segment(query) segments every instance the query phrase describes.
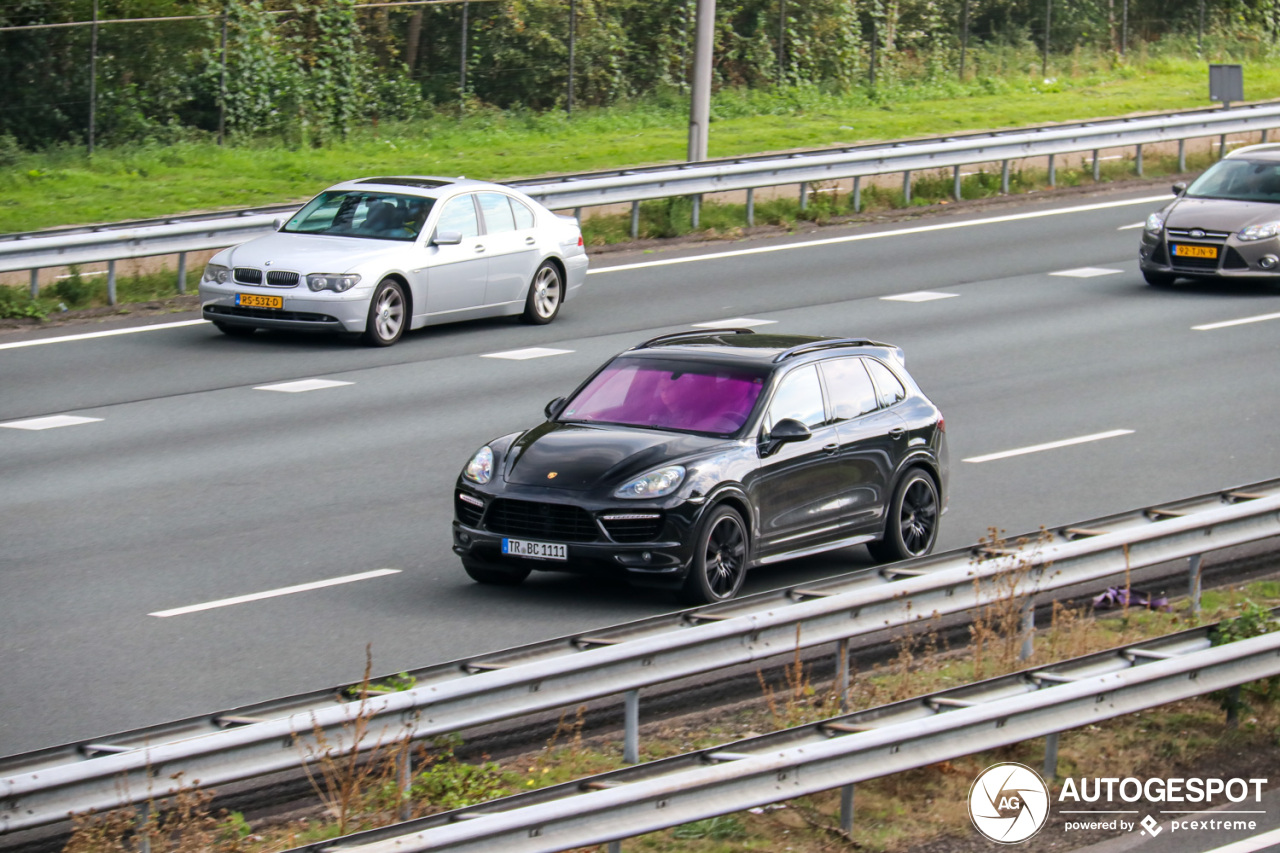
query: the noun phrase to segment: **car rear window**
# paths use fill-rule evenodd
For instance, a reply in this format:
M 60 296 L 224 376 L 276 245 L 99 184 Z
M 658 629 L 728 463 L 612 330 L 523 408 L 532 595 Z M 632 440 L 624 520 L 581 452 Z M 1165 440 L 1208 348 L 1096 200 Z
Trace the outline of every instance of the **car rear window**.
M 755 373 L 731 367 L 649 359 L 619 358 L 596 375 L 566 406 L 561 416 L 562 420 L 605 423 L 726 435 L 735 432 L 746 422 L 763 388 L 763 377 Z

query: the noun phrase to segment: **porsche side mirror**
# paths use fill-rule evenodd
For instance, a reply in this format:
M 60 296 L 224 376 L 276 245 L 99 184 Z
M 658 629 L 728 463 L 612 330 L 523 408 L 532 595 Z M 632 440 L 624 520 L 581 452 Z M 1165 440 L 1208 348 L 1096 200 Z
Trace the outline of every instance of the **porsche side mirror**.
M 1175 182 L 1171 188 L 1174 195 L 1180 197 L 1185 194 L 1188 186 L 1186 182 Z
M 785 418 L 776 423 L 766 439 L 761 451 L 761 456 L 769 456 L 782 445 L 788 443 L 807 440 L 812 436 L 810 429 L 804 424 L 797 420 L 789 418 Z
M 463 236 L 461 232 L 457 231 L 437 231 L 430 243 L 434 245 L 457 245 L 462 242 Z
M 549 402 L 546 406 L 544 410 L 545 415 L 548 420 L 554 420 L 564 409 L 566 401 L 564 397 L 558 397 Z

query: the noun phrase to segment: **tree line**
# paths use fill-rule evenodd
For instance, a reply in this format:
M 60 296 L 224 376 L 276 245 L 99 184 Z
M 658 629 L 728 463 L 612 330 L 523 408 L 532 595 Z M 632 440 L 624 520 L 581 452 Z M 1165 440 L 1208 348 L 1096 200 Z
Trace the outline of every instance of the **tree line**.
M 292 144 L 324 145 L 361 123 L 422 119 L 476 107 L 536 111 L 598 106 L 685 90 L 692 60 L 696 0 L 441 0 L 393 5 L 366 5 L 356 0 L 0 0 L 0 140 L 31 151 L 58 144 L 167 142 L 198 136 L 236 139 L 278 138 Z M 941 78 L 982 75 L 985 52 L 1000 46 L 1049 59 L 1084 50 L 1122 55 L 1140 45 L 1175 35 L 1198 47 L 1208 33 L 1227 45 L 1236 41 L 1270 49 L 1280 33 L 1280 0 L 744 0 L 718 0 L 713 71 L 716 87 L 875 87 L 908 77 Z

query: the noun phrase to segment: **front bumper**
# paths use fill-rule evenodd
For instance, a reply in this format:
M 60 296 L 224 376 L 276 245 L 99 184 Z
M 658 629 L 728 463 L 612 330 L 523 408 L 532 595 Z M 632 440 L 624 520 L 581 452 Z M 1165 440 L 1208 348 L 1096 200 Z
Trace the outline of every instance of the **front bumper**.
M 566 501 L 560 493 L 552 501 L 544 490 L 510 488 L 495 496 L 460 484 L 455 489 L 455 517 L 452 526 L 454 552 L 461 557 L 501 565 L 517 566 L 534 570 L 622 576 L 636 586 L 676 588 L 682 585 L 693 557 L 695 532 L 704 504 L 686 501 L 636 506 L 618 502 Z M 565 545 L 567 560 L 561 561 L 503 555 L 503 540 L 508 538 Z M 581 521 L 569 536 L 562 525 L 543 521 L 537 511 L 545 505 L 576 515 Z M 507 507 L 520 504 L 519 521 L 514 521 Z M 657 520 L 629 517 L 659 515 Z
M 1139 249 L 1140 268 L 1144 271 L 1188 278 L 1258 279 L 1280 277 L 1280 240 L 1241 241 L 1232 234 L 1208 234 L 1201 238 L 1171 234 L 1166 232 L 1156 235 L 1144 232 Z M 1215 248 L 1216 256 L 1212 258 L 1192 257 L 1179 257 L 1173 253 L 1173 247 L 1181 244 Z
M 217 285 L 201 282 L 199 290 L 203 319 L 228 325 L 271 329 L 344 332 L 364 332 L 372 289 L 358 287 L 345 293 L 313 292 L 304 287 L 285 290 L 279 288 L 238 285 Z M 237 293 L 283 297 L 283 309 L 243 308 L 235 305 Z

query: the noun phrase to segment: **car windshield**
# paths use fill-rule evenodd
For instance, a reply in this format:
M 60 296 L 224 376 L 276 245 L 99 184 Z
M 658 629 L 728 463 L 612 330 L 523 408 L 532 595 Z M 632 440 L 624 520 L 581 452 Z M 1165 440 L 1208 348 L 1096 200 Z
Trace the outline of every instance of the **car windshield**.
M 595 376 L 590 383 L 568 402 L 560 416 L 565 421 L 596 422 L 701 433 L 728 434 L 735 432 L 746 422 L 763 388 L 763 376 L 741 368 L 637 358 L 619 358 Z
M 1280 162 L 1229 159 L 1217 162 L 1191 184 L 1186 193 L 1188 197 L 1209 198 L 1280 203 Z
M 322 193 L 307 204 L 284 225 L 281 232 L 399 241 L 415 241 L 421 231 L 434 200 L 430 198 L 361 190 L 331 191 Z

